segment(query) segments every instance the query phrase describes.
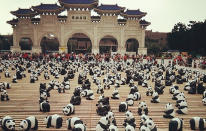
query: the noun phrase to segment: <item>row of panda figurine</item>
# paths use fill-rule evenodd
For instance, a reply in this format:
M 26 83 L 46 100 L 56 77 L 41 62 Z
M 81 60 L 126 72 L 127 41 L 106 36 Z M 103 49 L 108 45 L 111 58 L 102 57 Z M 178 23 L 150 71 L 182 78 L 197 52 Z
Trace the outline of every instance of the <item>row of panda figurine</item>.
M 38 121 L 36 117 L 34 116 L 30 116 L 23 120 L 21 121 L 19 125 L 19 130 L 25 131 L 34 130 L 38 130 Z M 76 117 L 71 117 L 73 118 L 68 118 L 66 121 L 66 126 L 68 130 L 77 131 L 86 131 L 86 126 L 80 118 Z M 44 119 L 44 124 L 46 124 L 46 128 L 48 128 L 52 127 L 57 128 L 57 129 L 62 127 L 63 119 L 62 117 L 56 114 L 48 116 L 45 118 Z M 15 121 L 12 117 L 8 116 L 6 116 L 1 119 L 0 120 L 0 124 L 2 128 L 2 130 L 7 131 L 14 131 L 16 130 Z
M 7 92 L 8 91 L 6 90 L 11 88 L 11 85 L 9 83 L 5 82 L 1 82 L 0 85 L 1 101 L 9 101 L 10 99 Z

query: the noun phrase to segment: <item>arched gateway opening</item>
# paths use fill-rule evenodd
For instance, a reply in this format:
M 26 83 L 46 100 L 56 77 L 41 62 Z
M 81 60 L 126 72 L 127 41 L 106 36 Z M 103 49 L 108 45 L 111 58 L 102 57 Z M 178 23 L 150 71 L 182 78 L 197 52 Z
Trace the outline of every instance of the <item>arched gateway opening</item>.
M 19 45 L 21 49 L 22 50 L 26 51 L 27 50 L 32 50 L 32 46 L 33 44 L 31 39 L 32 38 L 24 37 L 20 39 L 19 44 Z
M 68 51 L 68 53 L 72 53 L 72 52 L 77 54 L 82 53 L 91 53 L 92 49 L 92 43 L 89 37 L 86 35 L 82 33 L 77 33 L 73 34 L 71 38 L 70 37 L 67 43 Z
M 56 36 L 52 34 L 48 34 L 44 36 L 41 41 L 40 44 L 42 51 L 42 53 L 46 53 L 57 52 L 59 51 L 59 42 L 57 37 L 54 37 Z
M 139 44 L 138 40 L 137 40 L 133 38 L 129 39 L 126 41 L 126 52 L 134 52 L 138 53 Z
M 107 36 L 103 37 L 100 41 L 99 46 L 99 50 L 100 54 L 106 53 L 117 52 L 118 44 L 117 40 L 113 37 L 111 36 Z

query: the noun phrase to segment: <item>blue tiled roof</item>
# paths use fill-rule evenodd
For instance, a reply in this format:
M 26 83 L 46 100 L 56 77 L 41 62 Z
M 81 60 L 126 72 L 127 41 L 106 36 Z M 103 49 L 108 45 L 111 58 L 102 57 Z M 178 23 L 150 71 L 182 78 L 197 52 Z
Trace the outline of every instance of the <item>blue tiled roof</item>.
M 28 15 L 26 14 L 31 14 L 36 13 L 30 9 L 18 9 L 17 11 L 12 11 L 11 13 L 17 14 Z
M 130 15 L 141 15 L 146 13 L 139 11 L 141 10 L 127 10 L 125 13 L 125 14 Z
M 59 0 L 63 2 L 63 3 L 72 4 L 91 4 L 97 1 L 95 0 Z
M 147 20 L 142 20 L 141 19 L 140 24 L 145 25 L 150 25 L 150 22 L 145 21 Z
M 33 6 L 33 8 L 41 10 L 56 10 L 61 8 L 63 7 L 56 5 L 58 4 L 42 4 L 38 6 Z
M 119 5 L 103 5 L 103 4 L 97 7 L 97 8 L 101 10 L 122 10 L 124 8 L 117 6 Z

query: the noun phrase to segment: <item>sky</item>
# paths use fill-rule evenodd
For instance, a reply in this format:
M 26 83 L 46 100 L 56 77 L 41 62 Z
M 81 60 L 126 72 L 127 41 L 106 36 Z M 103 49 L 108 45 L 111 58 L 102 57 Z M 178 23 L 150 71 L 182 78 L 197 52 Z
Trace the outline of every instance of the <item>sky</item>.
M 176 23 L 181 22 L 186 24 L 190 21 L 202 21 L 206 20 L 206 0 L 99 0 L 99 4 L 118 4 L 119 6 L 126 7 L 126 9 L 139 9 L 144 12 L 147 12 L 147 15 L 142 18 L 152 23 L 151 24 L 151 25 L 147 27 L 147 30 L 151 30 L 155 32 L 157 31 L 160 32 L 170 32 Z M 0 34 L 4 35 L 8 34 L 12 34 L 12 29 L 11 25 L 7 24 L 6 21 L 10 20 L 14 18 L 16 17 L 11 14 L 10 15 L 10 11 L 14 11 L 18 9 L 19 8 L 29 8 L 32 6 L 38 5 L 41 3 L 58 3 L 58 0 L 1 0 L 0 7 Z

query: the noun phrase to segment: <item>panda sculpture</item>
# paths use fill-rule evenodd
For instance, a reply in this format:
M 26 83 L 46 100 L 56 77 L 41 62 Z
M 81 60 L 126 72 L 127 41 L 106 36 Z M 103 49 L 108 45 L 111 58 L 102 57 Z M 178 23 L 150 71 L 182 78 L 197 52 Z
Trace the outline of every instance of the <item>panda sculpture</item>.
M 170 87 L 169 90 L 170 94 L 174 94 L 177 89 L 178 91 L 179 87 L 175 85 L 174 85 Z
M 141 125 L 143 126 L 140 126 L 140 131 L 151 131 L 150 128 L 145 125 Z
M 128 124 L 127 124 L 125 128 L 125 131 L 135 131 L 135 128 L 132 126 Z
M 169 131 L 183 131 L 183 119 L 178 118 L 174 118 L 170 120 L 169 125 Z
M 144 125 L 146 125 L 146 123 L 145 123 L 148 118 L 149 120 L 149 116 L 148 116 L 144 114 L 143 113 L 140 117 L 140 127 Z
M 119 99 L 120 97 L 119 92 L 117 88 L 114 88 L 116 89 L 112 92 L 112 96 L 111 99 Z
M 157 131 L 157 128 L 155 124 L 152 119 L 153 118 L 150 118 L 145 121 L 146 125 L 150 130 L 151 131 Z
M 1 101 L 9 101 L 10 100 L 6 90 L 3 89 L 2 93 L 1 91 Z
M 68 130 L 72 130 L 74 128 L 76 124 L 83 124 L 83 121 L 78 117 L 71 117 L 73 118 L 68 118 L 66 121 L 66 125 Z
M 165 107 L 165 111 L 163 112 L 166 113 L 162 116 L 165 118 L 171 118 L 169 119 L 174 118 L 175 114 L 174 108 L 171 103 L 167 103 Z
M 39 103 L 42 103 L 43 101 L 47 101 L 47 92 L 43 91 L 40 91 L 40 96 Z
M 134 102 L 133 98 L 134 100 L 134 98 L 133 94 L 129 94 L 126 100 L 126 101 L 128 105 L 129 106 L 133 106 Z
M 44 101 L 40 103 L 40 111 L 43 112 L 50 112 L 50 105 L 48 101 Z
M 62 117 L 56 114 L 48 116 L 44 119 L 44 121 L 45 125 L 46 123 L 46 128 L 48 128 L 52 127 L 57 128 L 57 129 L 62 127 L 62 123 L 63 121 Z
M 85 89 L 87 90 L 83 90 L 80 95 L 83 97 L 86 97 L 87 100 L 94 100 L 94 94 L 92 90 L 89 90 Z
M 81 98 L 82 97 L 78 96 L 73 95 L 70 100 L 70 103 L 74 105 L 80 105 L 81 103 Z
M 159 96 L 157 92 L 153 92 L 151 103 L 160 103 Z
M 106 116 L 108 118 L 109 124 L 109 125 L 113 124 L 111 125 L 117 126 L 115 116 L 114 118 L 114 113 L 111 111 L 109 111 Z
M 139 102 L 138 109 L 138 114 L 141 115 L 143 114 L 148 115 L 148 108 L 146 103 L 144 102 L 146 101 L 141 101 L 143 102 Z
M 186 101 L 182 101 L 179 103 L 178 110 L 176 112 L 179 114 L 188 114 L 188 109 L 187 102 Z
M 86 131 L 86 127 L 85 124 L 80 124 L 82 123 L 78 124 L 75 124 L 73 129 L 71 130 L 74 131 Z
M 103 94 L 104 92 L 104 88 L 100 85 L 98 85 L 97 94 Z
M 152 96 L 153 92 L 153 90 L 151 86 L 147 87 L 146 95 L 148 96 Z
M 191 130 L 200 130 L 201 131 L 206 130 L 206 119 L 205 119 L 198 117 L 194 117 L 190 119 L 190 126 Z
M 107 117 L 101 117 L 96 126 L 96 131 L 107 131 L 109 127 L 109 122 Z
M 109 129 L 109 131 L 118 131 L 118 127 L 116 125 L 112 124 L 110 124 Z
M 202 102 L 205 107 L 206 105 L 206 97 L 202 99 Z
M 121 102 L 119 105 L 119 112 L 126 112 L 128 110 L 128 106 L 127 102 Z
M 128 124 L 134 127 L 135 128 L 136 128 L 135 119 L 132 112 L 131 111 L 127 111 L 125 114 L 126 118 L 124 121 L 123 126 L 125 126 L 125 128 Z
M 141 100 L 141 94 L 139 92 L 135 92 L 133 95 L 133 100 L 136 101 Z
M 67 106 L 63 107 L 63 114 L 67 116 L 72 115 L 70 114 L 74 114 L 75 110 L 74 105 L 72 104 L 68 104 Z
M 2 127 L 3 130 L 6 131 L 15 131 L 15 120 L 13 120 L 13 118 L 9 116 L 7 116 L 3 117 L 1 120 L 0 118 L 0 123 Z
M 28 117 L 26 119 L 21 121 L 19 126 L 20 128 L 20 130 L 26 131 L 33 130 L 37 130 L 38 128 L 38 119 L 37 121 L 36 117 L 32 116 Z

